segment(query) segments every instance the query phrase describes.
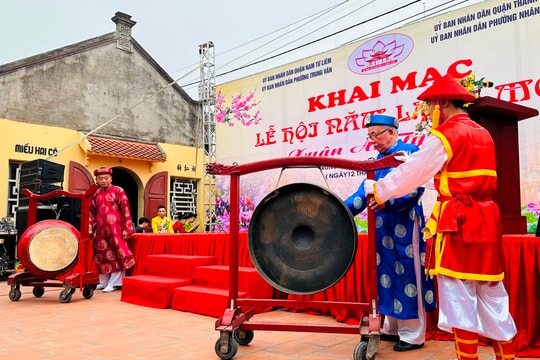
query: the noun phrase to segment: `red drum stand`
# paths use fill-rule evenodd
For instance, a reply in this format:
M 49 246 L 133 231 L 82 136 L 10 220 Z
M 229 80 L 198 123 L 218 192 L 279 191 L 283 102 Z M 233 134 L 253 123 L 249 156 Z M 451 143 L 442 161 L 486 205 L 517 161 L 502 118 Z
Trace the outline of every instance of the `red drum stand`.
M 90 199 L 97 189 L 97 185 L 93 185 L 84 193 L 71 193 L 61 190 L 57 190 L 39 196 L 24 188 L 21 192 L 29 198 L 27 227 L 18 242 L 17 246 L 19 260 L 26 271 L 13 274 L 8 277 L 7 284 L 11 286 L 9 294 L 10 301 L 18 301 L 21 297 L 21 286 L 33 286 L 33 295 L 38 298 L 44 295 L 45 287 L 54 287 L 63 288 L 59 295 L 60 302 L 67 303 L 71 301 L 73 293 L 79 288 L 85 299 L 90 299 L 99 280 L 98 274 L 86 271 L 84 248 L 85 243 L 91 240 L 88 233 L 89 225 L 89 219 Z M 81 199 L 80 231 L 65 221 L 53 219 L 36 222 L 38 204 L 56 197 L 65 197 L 77 199 Z M 79 262 L 80 272 L 64 276 Z

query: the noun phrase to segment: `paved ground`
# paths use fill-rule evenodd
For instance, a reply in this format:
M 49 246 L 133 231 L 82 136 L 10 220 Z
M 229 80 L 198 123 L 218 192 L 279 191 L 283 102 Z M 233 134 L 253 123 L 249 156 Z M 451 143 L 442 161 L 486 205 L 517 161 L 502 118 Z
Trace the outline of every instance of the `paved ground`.
M 71 302 L 63 304 L 59 300 L 59 288 L 48 287 L 41 298 L 34 298 L 31 287 L 21 287 L 23 296 L 15 303 L 8 298 L 9 286 L 3 280 L 0 284 L 0 359 L 19 359 L 93 360 L 148 359 L 212 360 L 217 358 L 214 347 L 219 334 L 214 330 L 215 318 L 168 309 L 153 309 L 120 302 L 120 291 L 109 293 L 95 292 L 91 299 L 85 300 L 79 290 L 74 293 Z M 234 359 L 287 360 L 353 360 L 352 353 L 360 338 L 355 335 L 269 331 L 256 331 L 253 341 L 248 346 L 240 346 Z M 424 348 L 406 353 L 397 353 L 392 350 L 391 343 L 382 342 L 376 355 L 376 360 L 391 360 L 454 359 L 453 342 L 427 341 Z M 312 323 L 323 324 L 336 323 L 332 317 L 293 313 L 278 310 L 257 315 L 252 319 L 260 321 L 275 321 L 281 323 Z M 492 348 L 480 347 L 481 359 L 493 359 Z

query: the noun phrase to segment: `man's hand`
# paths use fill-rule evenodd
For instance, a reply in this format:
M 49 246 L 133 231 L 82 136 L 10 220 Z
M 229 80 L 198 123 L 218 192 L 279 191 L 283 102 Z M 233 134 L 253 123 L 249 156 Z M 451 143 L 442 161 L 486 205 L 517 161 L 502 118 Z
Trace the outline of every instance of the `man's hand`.
M 384 203 L 380 205 L 377 203 L 373 196 L 369 196 L 368 199 L 368 205 L 373 211 L 377 211 L 381 210 L 385 208 L 385 204 Z
M 374 194 L 374 186 L 375 182 L 374 180 L 366 179 L 364 183 L 364 191 L 366 196 L 371 195 L 369 194 Z
M 409 157 L 409 154 L 405 152 L 401 151 L 403 152 L 397 152 L 395 156 L 393 157 L 397 160 L 403 162 L 403 163 L 407 161 Z

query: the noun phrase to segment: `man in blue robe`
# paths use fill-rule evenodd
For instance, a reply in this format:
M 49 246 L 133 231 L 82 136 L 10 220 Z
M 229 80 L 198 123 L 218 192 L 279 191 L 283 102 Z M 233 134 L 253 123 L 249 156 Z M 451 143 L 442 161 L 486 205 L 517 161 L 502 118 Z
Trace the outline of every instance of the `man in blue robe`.
M 388 201 L 382 205 L 378 205 L 371 197 L 367 199 L 364 190 L 364 180 L 356 192 L 346 199 L 345 203 L 354 216 L 360 213 L 368 206 L 375 210 L 377 266 L 378 302 L 379 312 L 385 315 L 381 336 L 381 340 L 395 341 L 394 351 L 407 351 L 421 348 L 424 343 L 427 323 L 425 313 L 435 308 L 433 279 L 426 279 L 424 272 L 424 264 L 426 245 L 420 234 L 425 222 L 421 201 L 425 188 L 420 187 L 406 196 Z M 369 117 L 366 122 L 368 130 L 368 139 L 373 142 L 373 147 L 379 152 L 377 159 L 391 154 L 402 153 L 409 154 L 419 149 L 416 145 L 404 143 L 398 136 L 398 120 L 392 116 L 376 114 Z M 393 169 L 383 169 L 375 172 L 375 180 L 385 177 Z

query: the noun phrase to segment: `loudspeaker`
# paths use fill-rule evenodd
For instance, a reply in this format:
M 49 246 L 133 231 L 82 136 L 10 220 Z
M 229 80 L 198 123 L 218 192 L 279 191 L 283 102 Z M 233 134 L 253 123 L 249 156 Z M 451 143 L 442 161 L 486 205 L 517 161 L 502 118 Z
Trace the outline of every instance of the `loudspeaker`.
M 21 167 L 18 187 L 19 191 L 19 200 L 18 207 L 27 207 L 29 204 L 29 199 L 25 196 L 21 194 L 21 190 L 26 188 L 35 194 L 41 195 L 46 194 L 52 191 L 62 189 L 62 185 L 64 178 L 64 165 L 55 163 L 44 159 L 38 159 L 21 164 Z M 56 203 L 56 199 L 51 199 L 45 204 L 40 205 L 48 205 Z
M 19 189 L 21 190 L 25 188 L 26 188 L 33 192 L 34 193 L 39 195 L 46 194 L 55 190 L 59 190 L 62 189 L 62 186 L 54 184 L 46 183 L 35 183 L 25 184 L 21 183 Z
M 29 207 L 29 198 L 22 194 L 20 190 L 27 188 L 35 194 L 40 195 L 46 194 L 53 191 L 62 189 L 62 186 L 57 185 L 53 184 L 42 184 L 34 183 L 36 184 L 23 185 L 21 184 L 19 188 L 19 197 L 18 208 L 25 207 Z M 41 205 L 48 205 L 57 203 L 58 198 L 55 197 L 39 203 Z
M 44 159 L 37 159 L 21 164 L 20 177 L 19 181 L 21 185 L 26 185 L 34 183 L 61 183 L 64 179 L 64 165 L 55 163 Z

